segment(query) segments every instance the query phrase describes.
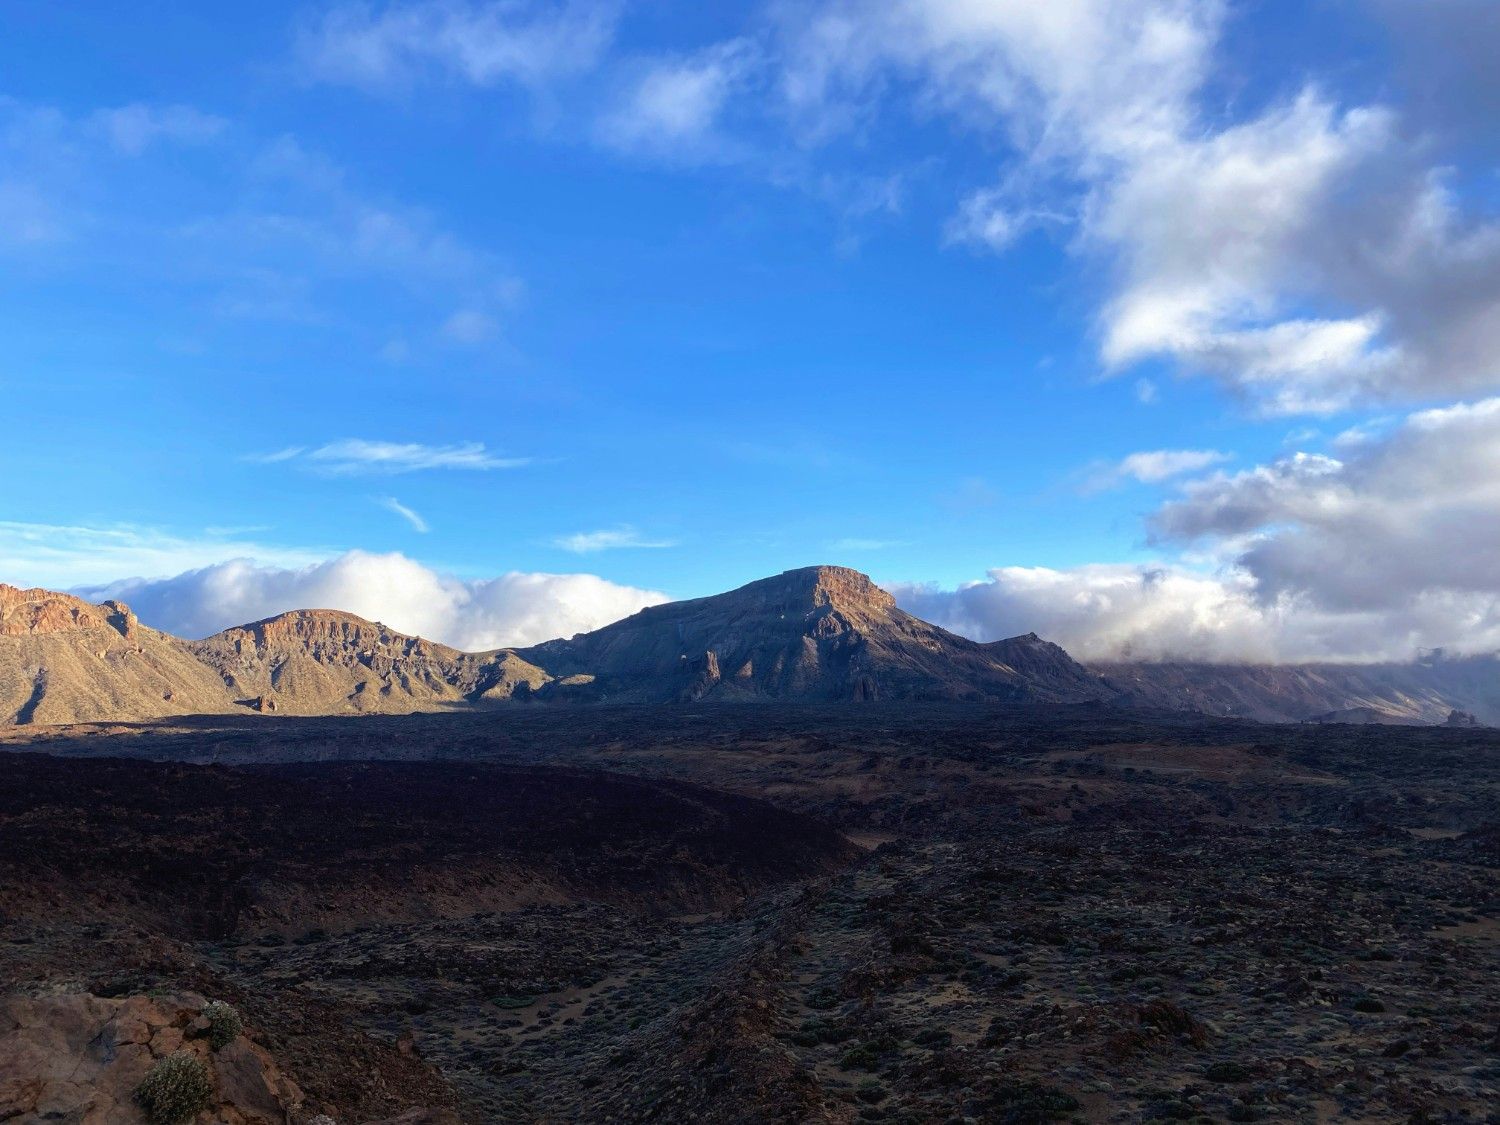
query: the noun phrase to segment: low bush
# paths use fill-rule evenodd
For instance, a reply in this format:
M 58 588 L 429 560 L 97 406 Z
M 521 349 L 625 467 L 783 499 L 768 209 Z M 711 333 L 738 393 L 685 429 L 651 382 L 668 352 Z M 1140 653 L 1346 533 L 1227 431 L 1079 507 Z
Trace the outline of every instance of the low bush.
M 237 1010 L 227 1003 L 215 1000 L 207 1003 L 201 1012 L 208 1022 L 208 1041 L 211 1049 L 217 1052 L 229 1044 L 243 1032 L 243 1022 Z
M 213 1093 L 213 1082 L 205 1064 L 189 1052 L 179 1051 L 156 1062 L 136 1089 L 134 1095 L 151 1125 L 184 1125 L 210 1105 Z

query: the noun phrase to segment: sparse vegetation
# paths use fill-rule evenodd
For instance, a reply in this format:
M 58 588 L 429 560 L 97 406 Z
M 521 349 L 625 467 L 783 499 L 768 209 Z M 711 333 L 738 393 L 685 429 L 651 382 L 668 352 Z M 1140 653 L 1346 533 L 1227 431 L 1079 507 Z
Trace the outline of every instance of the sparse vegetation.
M 208 1041 L 211 1049 L 217 1052 L 227 1046 L 242 1033 L 244 1025 L 241 1017 L 236 1009 L 225 1002 L 216 1000 L 206 1003 L 201 1013 L 208 1023 Z
M 179 1051 L 157 1061 L 135 1090 L 135 1097 L 151 1125 L 183 1125 L 210 1105 L 214 1089 L 212 1079 L 205 1064 L 189 1052 Z

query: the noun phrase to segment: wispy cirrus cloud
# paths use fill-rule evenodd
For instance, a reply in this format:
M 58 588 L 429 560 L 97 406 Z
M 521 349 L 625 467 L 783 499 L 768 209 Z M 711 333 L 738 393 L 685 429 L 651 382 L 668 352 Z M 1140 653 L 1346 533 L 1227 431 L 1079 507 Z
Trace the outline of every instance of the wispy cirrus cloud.
M 0 252 L 24 258 L 59 275 L 94 281 L 106 264 L 109 277 L 170 301 L 198 333 L 251 320 L 347 335 L 372 352 L 394 335 L 417 362 L 432 351 L 425 343 L 454 343 L 487 357 L 526 287 L 498 252 L 455 235 L 427 208 L 373 193 L 342 166 L 288 134 L 269 135 L 186 104 L 137 102 L 76 113 L 0 95 Z
M 631 78 L 616 108 L 605 114 L 598 127 L 599 138 L 610 147 L 678 161 L 725 159 L 737 155 L 737 146 L 719 134 L 720 117 L 738 94 L 744 91 L 761 62 L 756 44 L 744 38 L 713 45 L 689 56 L 653 59 Z
M 456 80 L 485 88 L 508 82 L 532 88 L 588 70 L 599 60 L 612 41 L 619 8 L 615 3 L 556 3 L 525 0 L 416 0 L 406 3 L 338 5 L 304 27 L 298 37 L 295 54 L 304 73 L 313 80 L 379 92 L 405 89 L 422 80 Z
M 171 574 L 237 557 L 255 557 L 273 566 L 300 567 L 331 555 L 329 549 L 289 547 L 250 537 L 268 527 L 206 528 L 197 533 L 173 531 L 141 524 L 78 525 L 0 521 L 0 581 L 16 585 L 63 589 L 138 575 L 153 576 Z
M 105 136 L 116 152 L 137 157 L 158 141 L 169 141 L 181 144 L 198 144 L 217 138 L 228 129 L 229 123 L 223 118 L 187 105 L 153 105 L 146 103 L 133 103 L 118 107 L 96 111 L 90 119 L 90 124 Z
M 247 455 L 244 460 L 261 464 L 289 464 L 330 475 L 395 474 L 434 470 L 487 471 L 517 468 L 532 463 L 530 458 L 502 457 L 491 452 L 480 442 L 445 444 L 405 443 L 363 439 L 345 439 L 314 447 L 295 446 L 265 453 Z
M 1113 489 L 1131 483 L 1156 484 L 1178 477 L 1197 472 L 1232 459 L 1230 454 L 1214 450 L 1156 450 L 1132 453 L 1113 464 L 1097 466 L 1090 471 L 1080 488 L 1085 494 Z
M 558 537 L 552 541 L 554 546 L 573 553 L 586 554 L 619 549 L 662 549 L 677 546 L 676 540 L 650 539 L 635 528 L 628 525 L 623 525 L 615 528 L 576 533 Z
M 382 507 L 403 519 L 418 533 L 428 533 L 431 529 L 426 520 L 417 512 L 394 497 L 383 497 L 377 501 Z

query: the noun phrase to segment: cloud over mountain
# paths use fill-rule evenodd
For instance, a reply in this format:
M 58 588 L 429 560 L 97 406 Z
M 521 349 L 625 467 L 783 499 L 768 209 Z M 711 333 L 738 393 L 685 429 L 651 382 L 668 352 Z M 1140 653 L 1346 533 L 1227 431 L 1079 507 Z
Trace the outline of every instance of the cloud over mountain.
M 897 588 L 903 606 L 973 638 L 990 639 L 1034 628 L 1088 659 L 1341 660 L 1408 659 L 1432 648 L 1471 653 L 1500 650 L 1500 580 L 1493 563 L 1500 555 L 1500 398 L 1413 413 L 1388 432 L 1348 445 L 1340 457 L 1302 452 L 1234 474 L 1220 472 L 1188 481 L 1147 519 L 1157 545 L 1197 554 L 1202 564 L 1100 565 L 1058 569 L 1009 567 L 993 569 L 985 579 L 947 591 L 919 585 Z
M 260 566 L 247 559 L 231 560 L 164 578 L 126 580 L 84 588 L 79 593 L 93 599 L 114 598 L 128 602 L 145 624 L 186 637 L 203 637 L 224 628 L 300 608 L 338 609 L 384 623 L 395 629 L 470 651 L 529 644 L 591 630 L 667 599 L 662 593 L 619 585 L 589 574 L 507 573 L 491 579 L 465 580 L 442 574 L 403 555 L 354 551 L 304 567 Z

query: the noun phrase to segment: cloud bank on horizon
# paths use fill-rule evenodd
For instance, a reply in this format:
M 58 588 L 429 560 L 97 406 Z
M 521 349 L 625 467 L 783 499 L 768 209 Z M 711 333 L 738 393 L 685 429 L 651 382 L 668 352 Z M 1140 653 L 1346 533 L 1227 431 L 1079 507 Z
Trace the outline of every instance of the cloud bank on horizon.
M 535 162 L 541 192 L 508 200 L 542 235 L 523 269 L 517 223 L 487 229 L 461 190 L 368 173 L 380 163 L 346 136 L 300 136 L 221 95 L 210 111 L 181 98 L 61 106 L 0 94 L 0 254 L 41 292 L 116 273 L 192 309 L 196 322 L 254 326 L 245 340 L 285 339 L 227 385 L 285 369 L 280 392 L 318 407 L 259 416 L 188 515 L 170 512 L 172 486 L 130 510 L 142 523 L 103 523 L 85 486 L 68 499 L 76 520 L 0 506 L 0 576 L 126 598 L 151 625 L 192 636 L 300 605 L 344 609 L 463 648 L 525 643 L 596 627 L 666 596 L 714 593 L 752 557 L 768 572 L 809 562 L 810 543 L 841 543 L 919 615 L 981 640 L 1036 630 L 1084 659 L 1371 660 L 1500 649 L 1500 200 L 1494 128 L 1500 31 L 1490 0 L 1352 0 L 1318 27 L 1359 26 L 1385 44 L 1371 54 L 1289 51 L 1249 5 L 1226 0 L 819 0 L 729 6 L 681 37 L 611 0 L 397 0 L 381 4 L 299 3 L 270 13 L 288 98 L 324 98 L 350 119 L 441 131 L 475 111 L 484 144 Z M 615 228 L 556 248 L 600 204 L 578 186 L 614 171 L 606 186 L 645 219 L 658 179 L 635 198 L 633 180 L 668 176 L 686 209 L 706 187 L 734 202 L 697 215 L 689 252 L 672 256 L 679 219 L 620 240 L 651 244 L 686 290 L 665 288 L 642 257 L 612 257 Z M 1071 374 L 1051 373 L 1058 342 L 986 305 L 995 336 L 1029 340 L 1001 356 L 970 341 L 950 354 L 932 318 L 972 299 L 977 277 L 997 278 L 1009 292 L 1050 292 L 1080 352 Z M 911 289 L 876 290 L 839 329 L 786 327 L 788 350 L 818 357 L 770 387 L 787 354 L 751 315 L 782 284 L 795 305 L 832 305 L 868 273 L 919 278 Z M 659 332 L 632 306 L 606 325 L 557 319 L 553 351 L 507 359 L 517 325 L 558 305 L 602 310 L 639 287 L 672 322 Z M 765 399 L 835 405 L 844 424 L 803 434 L 735 388 L 765 386 Z M 830 272 L 780 258 L 788 237 L 766 215 L 786 211 L 795 237 L 830 215 Z M 464 581 L 411 557 L 415 534 L 427 558 L 524 558 L 497 578 Z M 854 349 L 886 319 L 935 353 L 897 360 Z M 0 383 L 38 382 L 59 349 L 0 356 Z M 144 526 L 188 527 L 219 497 L 250 526 L 191 535 Z M 582 369 L 591 336 L 606 340 L 597 375 L 528 382 L 516 369 Z M 860 250 L 889 229 L 916 230 L 929 257 Z M 553 571 L 580 554 L 616 561 L 634 583 Z M 163 327 L 140 366 L 209 345 Z M 273 529 L 288 492 L 318 497 L 296 535 Z M 1066 539 L 1067 503 L 1101 513 L 1089 541 Z M 882 462 L 941 465 L 907 495 Z M 212 437 L 166 472 L 191 478 L 221 451 Z M 929 289 L 943 299 L 903 323 L 897 301 Z M 18 444 L 0 468 L 15 477 L 39 456 Z M 214 386 L 208 360 L 171 389 Z M 344 384 L 324 374 L 346 352 L 359 356 Z M 563 298 L 557 260 L 587 280 Z M 764 499 L 813 508 L 795 525 Z M 715 289 L 748 259 L 755 281 Z M 491 128 L 501 105 L 523 136 Z M 737 490 L 747 460 L 766 483 Z M 721 236 L 724 259 L 693 273 Z M 1024 477 L 1024 502 L 994 482 Z M 646 358 L 615 376 L 634 341 Z
M 595 629 L 667 599 L 662 593 L 619 585 L 590 574 L 506 573 L 493 578 L 467 581 L 445 575 L 400 554 L 376 554 L 354 550 L 323 562 L 296 568 L 261 566 L 247 559 L 234 559 L 161 579 L 129 579 L 75 590 L 91 600 L 110 598 L 126 601 L 147 625 L 178 635 L 197 639 L 231 626 L 259 620 L 294 609 L 337 609 L 380 622 L 400 631 L 469 651 L 530 645 Z

